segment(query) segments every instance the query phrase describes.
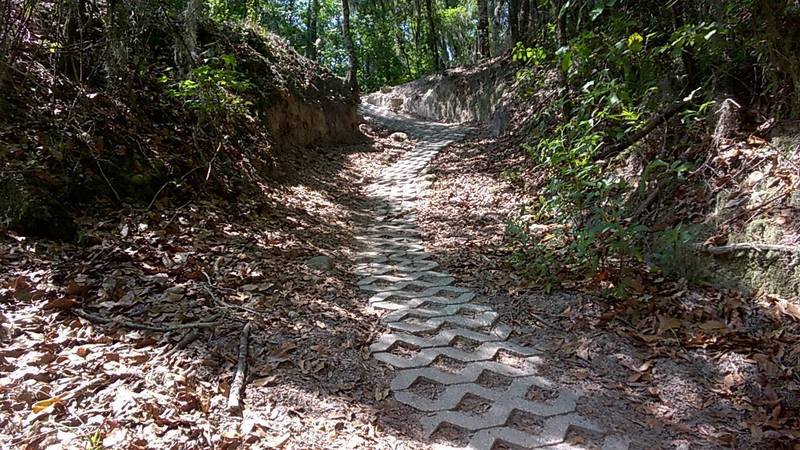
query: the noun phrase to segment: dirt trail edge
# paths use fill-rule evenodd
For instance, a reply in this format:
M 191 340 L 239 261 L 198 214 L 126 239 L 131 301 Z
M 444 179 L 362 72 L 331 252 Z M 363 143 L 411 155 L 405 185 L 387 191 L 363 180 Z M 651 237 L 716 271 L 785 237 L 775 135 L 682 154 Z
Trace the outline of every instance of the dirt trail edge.
M 420 121 L 365 104 L 362 113 L 388 128 L 405 132 L 418 141 L 416 147 L 383 172 L 378 180 L 368 188 L 376 204 L 374 224 L 358 238 L 368 249 L 361 257 L 358 274 L 366 277 L 358 282 L 359 288 L 372 294 L 369 301 L 372 308 L 386 312 L 381 321 L 390 331 L 379 338 L 370 348 L 373 357 L 395 368 L 397 372 L 390 386 L 394 399 L 424 413 L 420 422 L 428 439 L 445 429 L 455 428 L 468 439 L 467 449 L 491 449 L 500 444 L 526 448 L 583 448 L 567 442 L 568 433 L 577 429 L 586 430 L 595 442 L 581 441 L 591 448 L 627 450 L 630 441 L 627 437 L 609 434 L 590 419 L 576 412 L 578 394 L 560 389 L 539 374 L 538 366 L 545 360 L 543 350 L 508 342 L 511 328 L 498 322 L 498 314 L 489 306 L 481 303 L 470 289 L 453 285 L 454 278 L 439 269 L 432 255 L 425 252 L 416 224 L 415 203 L 425 187 L 425 168 L 441 149 L 464 136 L 464 130 L 452 125 Z M 428 384 L 427 395 L 414 387 Z

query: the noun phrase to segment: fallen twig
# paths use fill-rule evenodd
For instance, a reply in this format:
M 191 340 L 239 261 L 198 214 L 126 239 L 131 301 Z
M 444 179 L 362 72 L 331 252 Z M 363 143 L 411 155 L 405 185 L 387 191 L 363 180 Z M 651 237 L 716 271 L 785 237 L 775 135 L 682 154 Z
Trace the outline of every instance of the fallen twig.
M 193 328 L 173 347 L 159 356 L 154 359 L 156 360 L 164 358 L 164 359 L 185 348 L 195 340 L 199 337 L 200 334 L 197 328 Z
M 207 280 L 207 285 L 204 285 L 204 288 L 211 298 L 213 302 L 225 308 L 232 309 L 238 309 L 254 315 L 262 315 L 264 311 L 260 311 L 241 305 L 235 305 L 224 301 L 215 294 L 212 289 L 223 290 L 229 290 L 233 292 L 237 292 L 235 290 L 221 287 L 214 284 L 209 274 L 204 271 L 202 272 Z
M 183 182 L 187 177 L 196 171 L 202 168 L 202 166 L 198 166 L 193 168 L 187 172 L 181 177 L 177 180 L 170 180 L 163 184 L 156 192 L 148 205 L 145 209 L 145 211 L 149 211 L 158 198 L 161 193 L 165 188 L 171 184 L 176 185 L 176 186 Z
M 95 323 L 108 324 L 116 324 L 127 328 L 150 331 L 161 332 L 166 332 L 192 328 L 209 328 L 217 325 L 216 319 L 222 314 L 217 314 L 203 321 L 192 322 L 166 326 L 156 326 L 144 324 L 122 319 L 112 318 L 107 318 L 88 313 L 78 309 L 73 309 L 72 312 L 77 316 Z
M 241 394 L 244 387 L 247 368 L 248 340 L 251 327 L 251 323 L 249 321 L 245 326 L 240 336 L 238 360 L 234 377 L 230 387 L 230 392 L 228 400 L 228 410 L 232 413 L 240 413 L 242 408 L 241 401 Z
M 759 252 L 770 251 L 774 251 L 792 253 L 800 253 L 800 246 L 796 246 L 776 244 L 754 243 L 747 242 L 749 243 L 738 243 L 721 246 L 698 246 L 699 249 L 708 253 L 715 255 L 719 255 L 746 250 Z

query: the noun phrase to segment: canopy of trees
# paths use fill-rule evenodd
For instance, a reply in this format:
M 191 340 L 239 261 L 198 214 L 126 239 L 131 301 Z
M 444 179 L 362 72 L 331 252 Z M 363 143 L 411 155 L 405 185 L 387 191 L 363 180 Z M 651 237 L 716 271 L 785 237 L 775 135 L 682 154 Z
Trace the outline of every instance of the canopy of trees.
M 197 58 L 193 23 L 202 18 L 258 26 L 283 36 L 299 51 L 344 77 L 354 64 L 363 92 L 412 80 L 426 73 L 499 55 L 519 44 L 533 48 L 539 47 L 552 54 L 558 51 L 565 71 L 600 66 L 602 71 L 622 69 L 633 84 L 644 82 L 653 71 L 673 75 L 669 83 L 692 87 L 711 83 L 724 90 L 735 89 L 737 84 L 758 94 L 768 87 L 776 96 L 800 90 L 800 63 L 797 55 L 800 8 L 795 0 L 753 0 L 697 2 L 677 1 L 672 2 L 604 0 L 348 0 L 190 0 L 170 2 L 115 0 L 103 1 L 80 0 L 54 3 L 55 18 L 63 26 L 61 47 L 89 39 L 83 32 L 94 27 L 93 22 L 102 21 L 108 30 L 107 69 L 112 73 L 134 53 L 132 48 L 154 38 L 145 25 L 166 15 L 182 19 L 179 59 Z M 21 17 L 6 22 L 0 36 L 5 55 L 13 56 L 13 41 L 23 38 L 17 32 L 37 1 L 26 0 L 27 7 L 19 9 L 6 2 L 11 18 L 18 12 Z M 606 49 L 617 48 L 609 61 L 598 46 L 601 42 Z M 625 51 L 631 56 L 627 70 L 618 64 Z M 64 61 L 77 72 L 81 61 Z M 584 62 L 598 58 L 589 65 Z

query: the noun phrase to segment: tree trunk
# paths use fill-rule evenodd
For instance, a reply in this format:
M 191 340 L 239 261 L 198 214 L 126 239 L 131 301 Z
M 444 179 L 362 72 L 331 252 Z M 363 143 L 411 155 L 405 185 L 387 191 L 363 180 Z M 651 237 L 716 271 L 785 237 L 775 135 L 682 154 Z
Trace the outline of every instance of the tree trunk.
M 128 50 L 125 40 L 125 36 L 127 29 L 127 21 L 128 15 L 126 6 L 122 0 L 109 0 L 108 7 L 107 22 L 106 26 L 108 39 L 107 44 L 106 72 L 110 83 L 114 84 L 120 80 L 125 74 L 125 68 L 128 62 Z
M 421 39 L 422 23 L 421 0 L 414 0 L 415 12 L 416 23 L 413 29 L 414 41 L 414 53 L 415 57 L 413 58 L 415 65 L 415 70 L 417 73 L 421 73 L 420 58 L 416 56 L 421 53 Z
M 64 28 L 64 43 L 62 51 L 61 64 L 62 70 L 64 74 L 74 80 L 82 80 L 83 76 L 83 39 L 84 27 L 87 21 L 86 6 L 85 0 L 75 0 L 66 2 L 66 14 L 67 18 Z
M 524 45 L 529 45 L 531 42 L 531 36 L 530 23 L 532 8 L 532 2 L 536 0 L 522 0 L 521 14 L 518 20 L 519 39 L 523 42 Z
M 357 76 L 357 66 L 358 68 L 357 58 L 351 35 L 350 26 L 350 15 L 349 0 L 342 0 L 342 28 L 344 44 L 348 55 L 350 66 L 347 78 L 347 82 L 350 87 L 353 98 L 358 99 L 359 91 Z
M 488 9 L 487 0 L 478 0 L 478 27 L 477 31 L 479 60 L 490 56 L 489 51 L 489 30 Z
M 508 12 L 509 20 L 509 26 L 510 44 L 512 48 L 520 41 L 519 28 L 520 23 L 519 19 L 520 11 L 520 7 L 519 0 L 509 0 Z
M 203 4 L 203 0 L 188 0 L 183 15 L 183 23 L 184 29 L 179 42 L 176 43 L 176 64 L 183 73 L 187 73 L 191 70 L 198 58 L 197 49 L 197 22 L 200 15 Z
M 411 74 L 411 61 L 406 46 L 406 39 L 404 29 L 401 25 L 395 28 L 395 40 L 401 57 L 405 64 L 406 73 L 410 76 Z M 397 10 L 397 3 L 393 2 L 393 13 L 395 20 L 402 24 L 403 20 Z
M 426 0 L 426 8 L 429 30 L 428 41 L 431 54 L 435 70 L 440 71 L 442 68 L 441 59 L 439 54 L 438 43 L 438 39 L 435 20 L 434 19 L 433 0 Z
M 566 48 L 568 45 L 568 41 L 566 29 L 567 25 L 566 20 L 567 15 L 566 11 L 562 11 L 563 3 L 564 0 L 550 0 L 551 7 L 553 16 L 556 21 L 556 29 L 558 44 L 560 48 Z M 570 89 L 567 71 L 559 65 L 559 82 L 563 91 L 563 106 L 562 111 L 566 121 L 571 114 Z
M 313 60 L 317 60 L 318 56 L 317 46 L 318 36 L 318 26 L 319 4 L 319 0 L 310 0 L 309 2 L 307 16 L 307 38 L 306 57 Z
M 503 4 L 503 0 L 492 0 L 491 21 L 492 26 L 491 29 L 491 35 L 490 50 L 491 54 L 496 55 L 502 53 L 503 45 L 500 38 L 501 28 L 501 11 Z

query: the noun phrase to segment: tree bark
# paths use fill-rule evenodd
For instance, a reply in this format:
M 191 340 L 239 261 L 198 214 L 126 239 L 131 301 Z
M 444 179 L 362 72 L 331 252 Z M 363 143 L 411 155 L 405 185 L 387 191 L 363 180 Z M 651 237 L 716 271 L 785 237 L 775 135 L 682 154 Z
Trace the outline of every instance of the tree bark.
M 521 13 L 518 19 L 518 32 L 520 41 L 525 45 L 529 45 L 531 41 L 531 37 L 530 22 L 532 10 L 532 2 L 535 0 L 522 0 Z
M 188 73 L 192 68 L 198 57 L 197 50 L 197 22 L 200 15 L 203 4 L 203 0 L 188 0 L 183 15 L 183 23 L 184 29 L 181 38 L 181 42 L 176 43 L 176 60 L 177 65 L 184 73 Z
M 490 50 L 491 54 L 496 55 L 501 54 L 503 45 L 500 38 L 501 28 L 501 19 L 500 17 L 503 4 L 503 0 L 492 0 L 491 21 L 492 26 L 491 29 L 491 35 Z
M 358 100 L 359 90 L 357 76 L 357 66 L 358 68 L 357 58 L 351 35 L 350 24 L 350 13 L 349 0 L 342 0 L 342 28 L 344 44 L 347 52 L 350 65 L 347 81 L 351 91 L 351 95 Z
M 488 9 L 487 0 L 478 0 L 478 27 L 477 31 L 478 43 L 478 51 L 480 59 L 486 58 L 490 56 L 489 51 L 489 30 Z
M 433 0 L 426 0 L 426 10 L 429 29 L 428 40 L 429 46 L 435 70 L 439 71 L 442 69 L 442 65 L 438 47 L 438 38 L 436 26 L 436 22 L 434 18 Z
M 319 4 L 319 0 L 310 0 L 309 2 L 307 16 L 307 38 L 306 57 L 316 61 L 318 58 L 317 44 L 318 36 L 318 26 Z
M 550 0 L 551 7 L 553 16 L 556 21 L 556 29 L 558 44 L 560 48 L 564 48 L 568 47 L 566 11 L 561 11 L 564 4 L 564 0 Z M 562 111 L 566 120 L 571 114 L 570 88 L 567 71 L 559 66 L 559 81 L 562 88 L 564 98 Z
M 508 12 L 509 20 L 509 26 L 510 44 L 512 48 L 520 41 L 519 28 L 520 22 L 519 18 L 520 12 L 520 5 L 519 0 L 509 0 Z

